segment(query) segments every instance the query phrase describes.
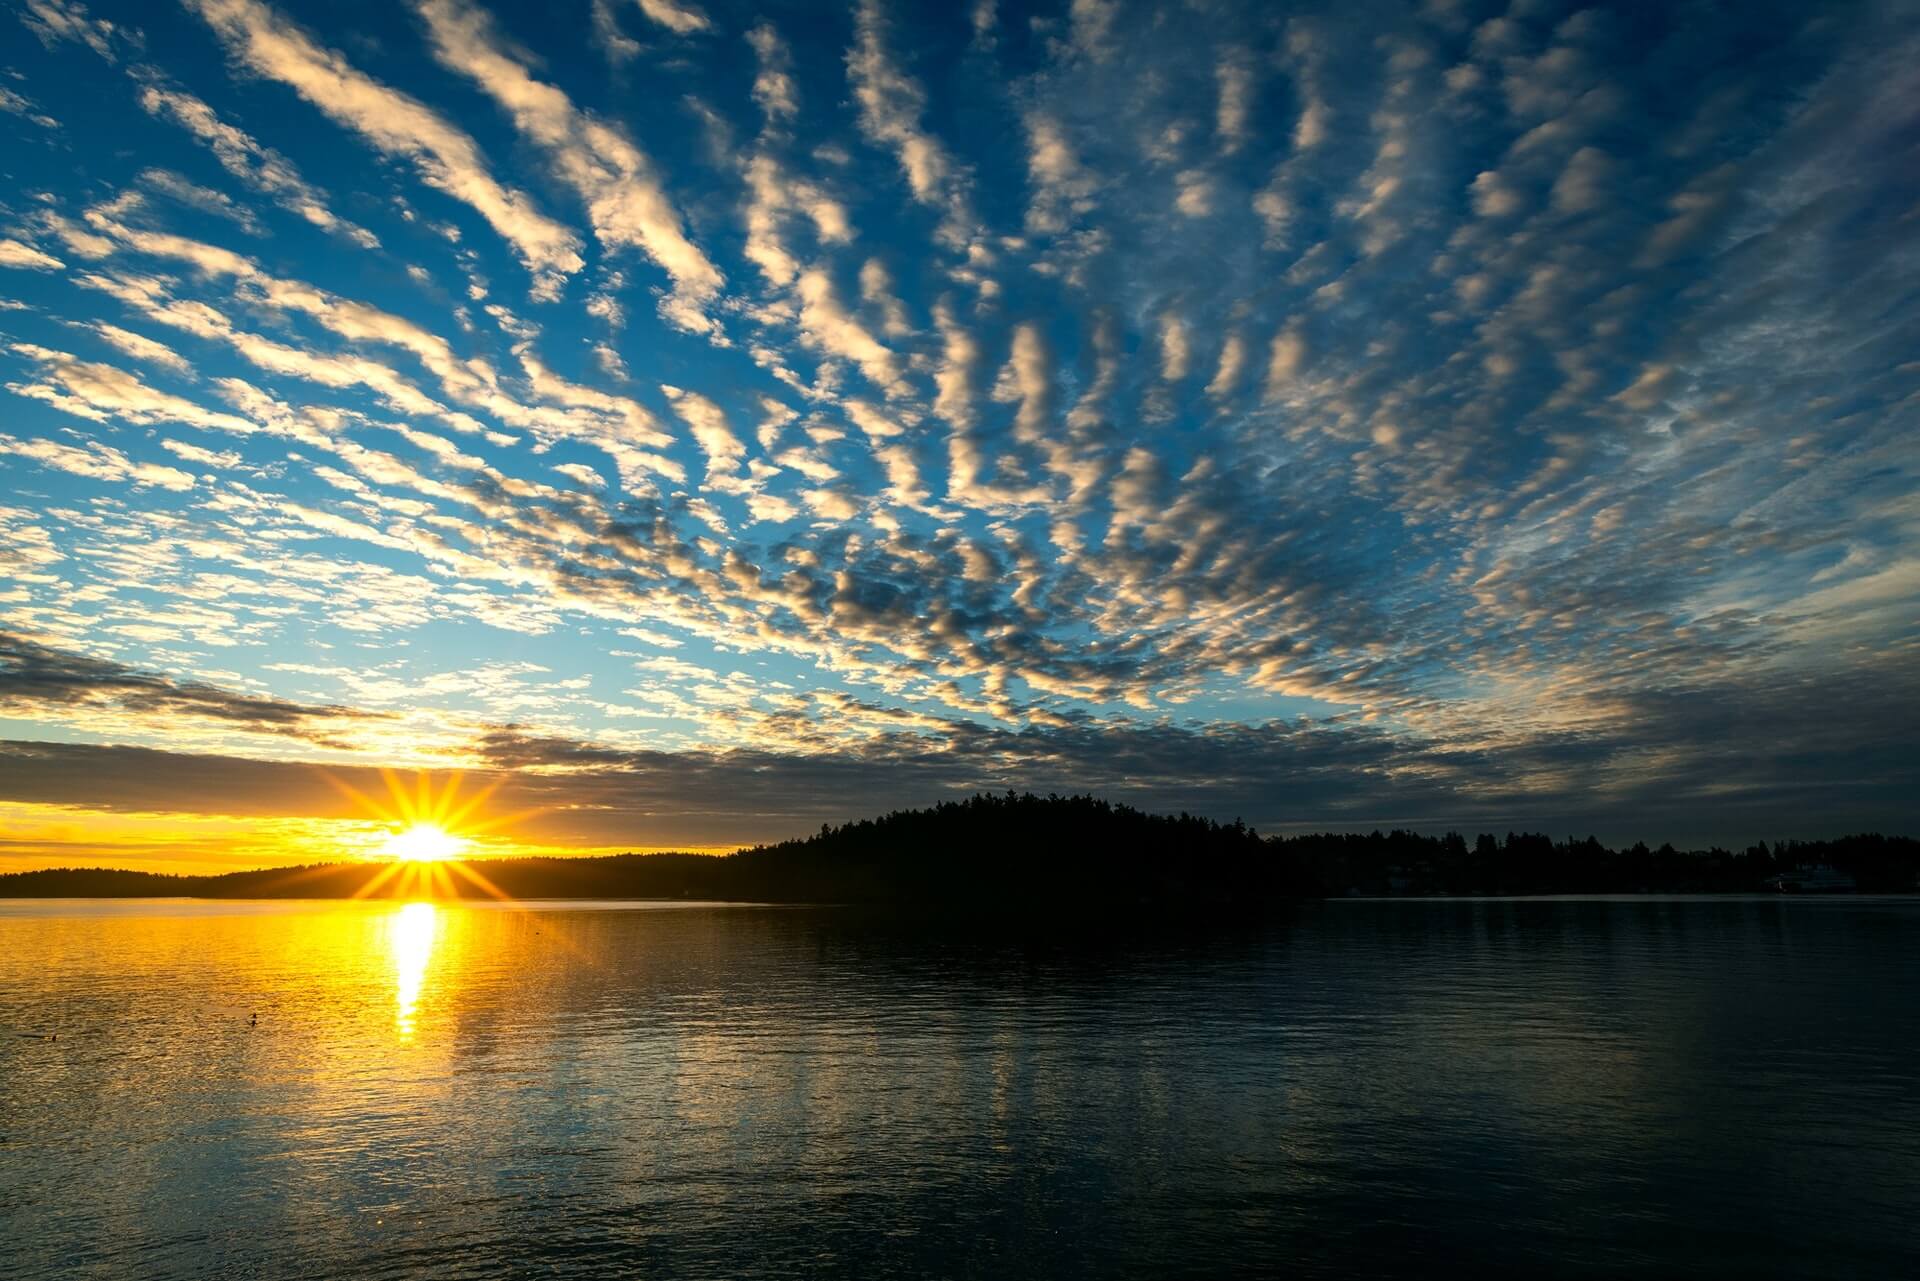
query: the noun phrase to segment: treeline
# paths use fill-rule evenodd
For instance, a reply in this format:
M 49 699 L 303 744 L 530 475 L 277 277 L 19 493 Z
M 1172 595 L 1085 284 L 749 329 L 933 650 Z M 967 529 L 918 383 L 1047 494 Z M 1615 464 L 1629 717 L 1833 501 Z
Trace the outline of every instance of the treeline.
M 1829 864 L 1866 892 L 1911 891 L 1920 879 L 1920 840 L 1863 835 L 1833 841 L 1760 844 L 1742 850 L 1610 849 L 1591 839 L 1560 841 L 1533 834 L 1429 836 L 1406 832 L 1264 838 L 1248 827 L 1186 815 L 1154 815 L 1089 797 L 1017 795 L 1009 791 L 822 829 L 815 835 L 717 857 L 687 854 L 489 860 L 475 867 L 502 895 L 514 898 L 681 898 L 775 902 L 905 903 L 975 910 L 1075 906 L 1094 911 L 1136 905 L 1184 905 L 1213 909 L 1256 906 L 1284 898 L 1350 895 L 1732 892 L 1765 890 L 1771 878 L 1807 864 Z M 300 898 L 397 897 L 415 893 L 406 877 L 375 885 L 387 864 L 343 863 L 206 876 L 183 876 L 100 869 L 64 869 L 0 875 L 0 897 L 111 897 Z M 488 893 L 456 873 L 441 879 L 465 898 Z
M 1539 834 L 1479 835 L 1472 845 L 1457 832 L 1438 837 L 1397 831 L 1362 835 L 1309 835 L 1272 841 L 1275 856 L 1294 864 L 1323 894 L 1418 895 L 1496 895 L 1755 892 L 1769 889 L 1773 878 L 1809 866 L 1827 866 L 1852 879 L 1857 892 L 1905 892 L 1920 888 L 1920 840 L 1865 833 L 1827 841 L 1758 843 L 1736 851 L 1719 848 L 1681 851 L 1670 844 L 1611 849 L 1594 839 L 1556 841 Z
M 413 897 L 420 893 L 418 877 L 384 875 L 391 865 L 381 862 L 350 862 L 206 875 L 181 875 L 93 868 L 55 869 L 0 875 L 0 897 L 187 897 L 221 899 L 324 899 Z M 474 864 L 474 870 L 506 898 L 736 898 L 722 858 L 693 854 L 666 853 L 583 858 L 525 858 L 485 860 Z M 480 885 L 452 871 L 436 878 L 441 896 L 480 898 L 492 896 Z

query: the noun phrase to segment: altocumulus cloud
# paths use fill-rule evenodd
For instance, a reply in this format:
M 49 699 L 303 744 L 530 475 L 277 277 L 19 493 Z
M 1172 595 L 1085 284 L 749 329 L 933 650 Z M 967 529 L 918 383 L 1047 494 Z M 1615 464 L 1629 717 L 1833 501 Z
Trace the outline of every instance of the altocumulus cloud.
M 1342 6 L 1052 4 L 950 12 L 869 0 L 813 15 L 670 3 L 593 6 L 591 23 L 551 24 L 533 7 L 420 0 L 345 31 L 324 5 L 199 0 L 176 10 L 41 0 L 25 5 L 0 130 L 18 193 L 0 211 L 0 473 L 0 677 L 8 800 L 243 813 L 332 811 L 307 766 L 426 765 L 496 772 L 558 838 L 592 845 L 746 840 L 975 788 L 1095 789 L 1139 804 L 1284 826 L 1533 826 L 1706 839 L 1913 823 L 1920 543 L 1915 487 L 1920 335 L 1920 23 L 1905 3 L 1616 6 L 1447 2 Z

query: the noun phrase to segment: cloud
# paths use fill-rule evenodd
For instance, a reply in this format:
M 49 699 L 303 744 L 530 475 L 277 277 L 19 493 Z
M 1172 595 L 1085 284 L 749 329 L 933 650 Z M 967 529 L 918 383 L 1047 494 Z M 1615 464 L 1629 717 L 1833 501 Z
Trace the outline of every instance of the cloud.
M 85 45 L 110 63 L 118 61 L 119 46 L 129 40 L 128 32 L 113 22 L 90 17 L 87 7 L 72 0 L 25 0 L 20 19 L 44 43 L 49 45 L 66 40 L 76 41 Z
M 86 326 L 113 347 L 134 358 L 166 369 L 176 374 L 191 377 L 193 367 L 176 352 L 164 344 L 150 338 L 104 322 L 96 322 Z
M 634 0 L 637 5 L 649 20 L 680 35 L 712 30 L 712 23 L 697 6 L 670 0 Z
M 877 0 L 861 0 L 855 19 L 856 42 L 846 59 L 863 131 L 875 144 L 891 149 L 915 199 L 944 213 L 940 238 L 952 247 L 960 247 L 976 235 L 967 197 L 967 179 L 942 142 L 922 125 L 927 102 L 924 89 L 900 67 L 886 44 L 886 23 Z
M 1043 234 L 1057 234 L 1068 229 L 1076 219 L 1092 211 L 1096 184 L 1079 162 L 1060 123 L 1043 113 L 1030 112 L 1026 119 L 1028 139 L 1027 165 L 1032 195 L 1025 218 L 1028 230 Z
M 0 237 L 0 267 L 47 271 L 64 269 L 66 264 L 61 260 L 14 239 Z
M 262 733 L 324 740 L 336 722 L 370 716 L 340 707 L 309 707 L 279 699 L 237 693 L 198 682 L 181 682 L 106 660 L 73 653 L 0 631 L 0 708 L 12 716 L 46 713 L 121 713 L 141 716 L 207 718 Z
M 937 393 L 933 411 L 959 428 L 970 427 L 974 420 L 974 386 L 983 353 L 977 339 L 960 324 L 944 300 L 934 308 L 936 325 L 941 334 L 943 346 L 942 362 L 935 374 Z
M 1474 209 L 1483 217 L 1497 219 L 1510 217 L 1520 212 L 1525 206 L 1525 197 L 1496 172 L 1486 171 L 1477 175 L 1471 186 L 1471 196 Z
M 1248 355 L 1247 342 L 1242 334 L 1233 333 L 1226 336 L 1223 342 L 1216 370 L 1206 389 L 1208 395 L 1217 400 L 1224 399 L 1237 391 L 1244 377 Z
M 414 98 L 382 84 L 352 67 L 341 54 L 323 48 L 258 0 L 186 0 L 217 32 L 240 62 L 255 74 L 282 82 L 338 124 L 354 130 L 382 153 L 411 162 L 424 183 L 472 207 L 514 249 L 539 282 L 551 283 L 582 268 L 578 238 L 564 226 L 539 213 L 528 196 L 498 183 L 471 137 Z
M 1219 88 L 1216 112 L 1216 131 L 1223 151 L 1230 154 L 1237 151 L 1251 139 L 1250 128 L 1255 90 L 1255 79 L 1250 60 L 1243 51 L 1236 50 L 1228 53 L 1214 69 Z
M 0 85 L 0 112 L 21 117 L 45 129 L 56 129 L 60 127 L 59 122 L 38 109 L 32 101 L 23 95 L 11 89 Z
M 272 198 L 280 205 L 323 230 L 342 235 L 367 249 L 379 248 L 379 240 L 370 232 L 331 213 L 326 195 L 306 182 L 291 161 L 272 148 L 266 147 L 239 128 L 222 120 L 206 103 L 186 92 L 149 82 L 141 87 L 140 103 L 149 114 L 170 119 L 199 139 L 212 151 L 224 169 L 252 189 Z
M 814 268 L 801 273 L 795 283 L 795 291 L 800 300 L 799 327 L 802 339 L 822 352 L 851 360 L 876 387 L 889 392 L 900 390 L 900 377 L 894 353 L 882 343 L 845 307 L 832 280 L 823 269 Z
M 1169 382 L 1180 382 L 1186 378 L 1191 367 L 1192 351 L 1188 328 L 1184 318 L 1169 313 L 1162 321 L 1160 330 L 1161 378 Z
M 762 22 L 748 31 L 746 37 L 757 57 L 758 68 L 753 87 L 753 97 L 769 120 L 790 120 L 798 113 L 798 93 L 793 74 L 793 62 L 790 50 L 770 23 Z
M 1551 189 L 1550 199 L 1553 207 L 1560 212 L 1574 214 L 1590 212 L 1602 206 L 1607 197 L 1607 180 L 1612 170 L 1610 158 L 1600 149 L 1588 146 L 1576 151 Z
M 708 460 L 708 481 L 734 477 L 746 453 L 745 445 L 735 433 L 718 405 L 700 394 L 672 386 L 663 386 L 661 390 L 668 398 L 675 410 L 688 425 Z
M 790 174 L 774 155 L 762 149 L 744 160 L 743 173 L 750 197 L 743 216 L 748 232 L 744 252 L 772 285 L 783 288 L 792 285 L 803 266 L 784 236 L 790 215 L 803 212 L 814 224 L 816 236 L 824 244 L 837 245 L 853 239 L 845 208 L 818 186 Z
M 189 443 L 164 438 L 159 444 L 165 449 L 186 461 L 217 470 L 231 470 L 241 464 L 241 455 L 235 451 L 212 451 Z
M 1269 401 L 1283 397 L 1307 363 L 1307 345 L 1298 325 L 1290 324 L 1277 333 L 1272 340 L 1266 377 L 1266 396 Z
M 427 23 L 436 56 L 445 65 L 470 77 L 508 112 L 522 134 L 546 151 L 557 177 L 575 189 L 586 203 L 596 237 L 605 245 L 639 247 L 674 280 L 674 293 L 662 306 L 663 314 L 682 328 L 705 334 L 716 327 L 704 310 L 725 283 L 722 273 L 685 234 L 682 219 L 662 188 L 651 161 L 619 127 L 579 111 L 562 91 L 535 78 L 496 41 L 488 15 L 457 0 L 419 0 L 417 8 Z M 693 30 L 706 24 L 696 11 L 679 9 L 663 0 L 643 0 L 643 9 L 657 21 L 672 25 L 663 14 L 698 25 L 675 30 Z
M 897 295 L 895 278 L 884 262 L 876 258 L 870 258 L 863 263 L 859 275 L 861 298 L 883 316 L 883 330 L 892 338 L 903 338 L 912 334 L 912 326 L 908 319 L 904 304 Z
M 95 441 L 76 446 L 45 439 L 22 439 L 0 432 L 0 453 L 28 459 L 55 470 L 84 478 L 129 482 L 136 486 L 151 486 L 174 491 L 184 491 L 194 487 L 194 478 L 184 471 L 160 464 L 130 460 L 122 451 Z M 9 383 L 9 389 L 18 392 L 19 388 Z
M 1216 184 L 1212 176 L 1204 171 L 1196 169 L 1181 172 L 1176 179 L 1176 191 L 1175 206 L 1180 213 L 1189 218 L 1205 218 L 1213 212 L 1217 194 Z
M 232 222 L 249 234 L 259 236 L 262 230 L 252 213 L 225 193 L 201 186 L 171 171 L 151 167 L 140 174 L 138 180 L 142 187 L 169 197 L 183 205 Z
M 1069 15 L 1072 48 L 1081 55 L 1102 62 L 1112 54 L 1114 28 L 1118 12 L 1117 0 L 1070 0 Z
M 30 344 L 13 344 L 9 350 L 35 363 L 48 381 L 6 384 L 13 393 L 42 401 L 72 414 L 98 422 L 116 419 L 138 424 L 172 422 L 244 434 L 258 429 L 252 422 L 155 389 L 136 376 L 114 366 L 82 360 L 67 353 Z M 154 355 L 146 340 L 122 331 L 113 331 L 125 337 L 110 340 L 149 360 Z M 155 342 L 151 348 L 166 351 Z

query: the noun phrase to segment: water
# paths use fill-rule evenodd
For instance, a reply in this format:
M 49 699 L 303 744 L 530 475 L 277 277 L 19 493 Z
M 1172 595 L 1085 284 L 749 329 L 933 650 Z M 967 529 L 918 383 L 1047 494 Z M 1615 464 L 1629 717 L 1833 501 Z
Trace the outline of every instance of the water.
M 1684 900 L 1339 902 L 1307 905 L 1283 921 L 1210 931 L 1136 927 L 1089 937 L 890 926 L 833 909 L 563 904 L 511 907 L 158 903 L 0 903 L 0 1273 L 12 1278 L 307 1276 L 1434 1276 L 1914 1276 L 1920 1269 L 1920 901 Z

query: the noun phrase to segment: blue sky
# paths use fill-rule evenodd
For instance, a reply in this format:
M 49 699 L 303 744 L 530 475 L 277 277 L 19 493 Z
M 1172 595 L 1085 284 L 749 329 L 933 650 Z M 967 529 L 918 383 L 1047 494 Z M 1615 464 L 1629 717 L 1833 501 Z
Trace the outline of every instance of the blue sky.
M 8 814 L 44 833 L 47 810 L 257 814 L 309 764 L 506 771 L 553 846 L 727 844 L 988 786 L 1080 789 L 1274 827 L 1572 827 L 1610 837 L 1721 839 L 1911 825 L 1916 678 L 1916 396 L 1920 391 L 1920 25 L 1914 5 L 1209 4 L 748 5 L 612 0 L 531 6 L 14 1 L 0 55 L 0 634 Z M 237 801 L 222 763 L 246 762 L 262 794 Z

